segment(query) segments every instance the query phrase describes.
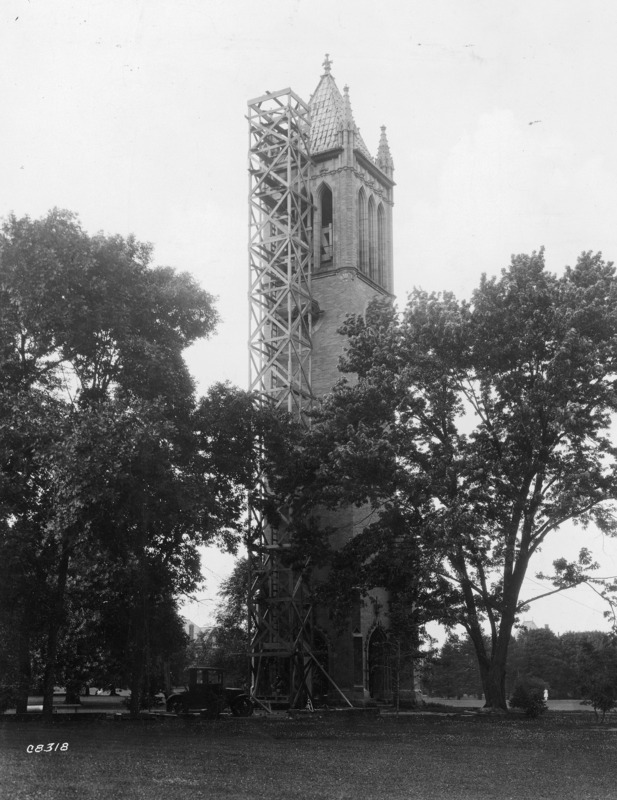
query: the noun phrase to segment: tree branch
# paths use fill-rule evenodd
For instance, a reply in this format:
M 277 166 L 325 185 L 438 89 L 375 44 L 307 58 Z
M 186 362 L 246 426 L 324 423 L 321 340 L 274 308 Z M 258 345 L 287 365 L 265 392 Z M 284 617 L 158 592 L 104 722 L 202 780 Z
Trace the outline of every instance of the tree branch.
M 516 607 L 517 613 L 525 606 L 530 604 L 538 600 L 555 594 L 572 588 L 575 588 L 583 583 L 585 583 L 588 581 L 581 581 L 581 582 L 557 588 L 524 601 L 521 601 Z

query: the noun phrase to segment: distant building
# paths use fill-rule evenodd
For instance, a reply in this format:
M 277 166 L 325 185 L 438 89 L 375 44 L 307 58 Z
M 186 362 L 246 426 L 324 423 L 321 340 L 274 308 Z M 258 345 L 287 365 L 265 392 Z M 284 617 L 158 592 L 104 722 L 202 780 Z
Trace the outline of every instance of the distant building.
M 207 628 L 201 627 L 186 618 L 183 618 L 183 624 L 184 631 L 188 636 L 190 641 L 195 640 L 199 635 L 207 630 Z

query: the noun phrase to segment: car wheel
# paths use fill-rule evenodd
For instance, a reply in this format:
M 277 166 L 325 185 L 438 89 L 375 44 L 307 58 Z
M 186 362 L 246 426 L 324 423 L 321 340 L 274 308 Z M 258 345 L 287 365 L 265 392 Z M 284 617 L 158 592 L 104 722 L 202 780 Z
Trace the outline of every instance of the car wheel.
M 251 701 L 248 697 L 239 697 L 233 704 L 231 708 L 233 716 L 242 716 L 246 717 L 252 715 L 253 711 L 253 705 Z
M 182 700 L 178 698 L 173 698 L 175 699 L 170 700 L 166 709 L 171 713 L 179 714 L 187 711 L 188 710 Z

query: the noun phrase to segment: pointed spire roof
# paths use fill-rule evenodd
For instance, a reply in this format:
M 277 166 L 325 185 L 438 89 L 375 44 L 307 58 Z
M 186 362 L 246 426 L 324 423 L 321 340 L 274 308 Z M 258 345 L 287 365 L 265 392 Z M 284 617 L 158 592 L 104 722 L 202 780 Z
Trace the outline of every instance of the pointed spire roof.
M 345 87 L 345 98 L 341 94 L 331 73 L 332 62 L 327 54 L 323 64 L 324 70 L 319 83 L 309 102 L 311 113 L 311 153 L 323 152 L 340 146 L 339 132 L 344 129 L 354 130 L 355 135 L 355 145 L 369 160 L 373 160 L 364 142 L 354 121 L 347 87 Z
M 386 126 L 381 126 L 381 132 L 376 161 L 377 165 L 385 172 L 394 168 L 393 161 L 386 133 Z
M 349 92 L 349 87 L 345 84 L 343 91 L 343 127 L 352 130 L 356 128 L 350 101 Z

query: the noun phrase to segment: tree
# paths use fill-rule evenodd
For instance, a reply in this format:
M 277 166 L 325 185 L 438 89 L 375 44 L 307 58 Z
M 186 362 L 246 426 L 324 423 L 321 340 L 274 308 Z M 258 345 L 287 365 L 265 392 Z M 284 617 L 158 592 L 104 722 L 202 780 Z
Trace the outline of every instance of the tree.
M 516 680 L 529 676 L 541 679 L 552 696 L 560 696 L 565 665 L 560 640 L 549 628 L 541 628 L 540 629 L 522 630 L 511 643 L 507 666 L 510 687 Z
M 33 675 L 31 652 L 38 648 L 40 640 L 50 623 L 54 597 L 52 581 L 57 562 L 53 536 L 48 535 L 48 504 L 53 492 L 50 465 L 45 457 L 63 428 L 62 414 L 58 404 L 51 398 L 46 402 L 41 393 L 31 393 L 21 390 L 12 393 L 5 385 L 0 391 L 0 415 L 1 421 L 0 457 L 3 468 L 0 473 L 0 617 L 3 630 L 3 648 L 5 655 L 13 653 L 13 664 L 2 671 L 5 676 L 13 673 L 12 692 L 15 696 L 18 712 L 26 712 L 28 691 Z
M 213 538 L 222 518 L 209 521 L 198 492 L 200 476 L 194 472 L 194 387 L 181 353 L 186 346 L 213 331 L 217 318 L 210 295 L 185 274 L 151 266 L 151 247 L 119 236 L 87 235 L 70 212 L 54 210 L 41 220 L 9 216 L 0 236 L 0 399 L 3 431 L 0 440 L 0 563 L 9 558 L 10 580 L 2 590 L 12 601 L 6 613 L 16 632 L 22 708 L 26 700 L 30 668 L 29 640 L 39 625 L 44 628 L 44 711 L 50 715 L 61 637 L 67 626 L 68 597 L 73 571 L 92 552 L 104 551 L 115 557 L 114 581 L 123 569 L 131 589 L 133 676 L 136 709 L 144 671 L 146 609 L 156 586 L 156 598 L 193 588 L 198 580 L 197 545 Z
M 469 637 L 465 636 L 461 638 L 454 633 L 450 633 L 440 650 L 438 656 L 432 660 L 429 671 L 425 679 L 425 687 L 429 694 L 436 696 L 453 697 L 460 697 L 464 694 L 473 695 L 481 695 L 482 689 L 474 647 Z
M 411 540 L 421 568 L 414 574 L 408 564 L 408 579 L 430 588 L 432 575 L 443 591 L 432 612 L 448 625 L 462 624 L 474 644 L 487 705 L 506 709 L 506 663 L 513 627 L 521 611 L 534 599 L 519 597 L 530 561 L 547 537 L 571 522 L 584 526 L 593 523 L 608 534 L 615 534 L 616 451 L 610 437 L 610 424 L 617 400 L 617 284 L 613 265 L 588 252 L 558 277 L 545 270 L 543 251 L 513 258 L 510 267 L 494 278 L 483 277 L 470 302 L 415 289 L 401 315 L 387 303 L 372 303 L 365 316 L 351 316 L 340 331 L 349 338 L 340 369 L 354 378 L 340 381 L 315 417 L 314 428 L 303 441 L 303 467 L 295 472 L 297 506 L 317 510 L 325 504 L 368 504 L 383 520 L 393 512 L 406 523 L 398 538 Z M 589 580 L 594 565 L 584 549 L 577 564 L 558 559 L 552 577 L 556 592 Z M 364 562 L 387 550 L 369 528 L 354 539 L 352 548 L 365 548 Z
M 582 696 L 582 688 L 586 681 L 587 661 L 586 663 L 585 648 L 589 645 L 593 647 L 601 647 L 605 639 L 605 634 L 599 631 L 587 631 L 583 632 L 566 632 L 559 637 L 559 644 L 563 662 L 562 683 L 559 696 L 577 698 Z
M 584 673 L 581 686 L 583 696 L 589 704 L 591 704 L 597 717 L 601 711 L 601 720 L 604 721 L 605 715 L 617 707 L 617 642 L 614 635 L 604 635 L 601 640 L 594 643 L 590 640 L 583 641 L 581 651 Z
M 217 662 L 225 669 L 229 681 L 238 687 L 248 682 L 249 666 L 248 661 L 249 645 L 247 627 L 248 608 L 247 603 L 249 588 L 249 567 L 247 558 L 242 558 L 237 561 L 231 574 L 221 585 L 219 592 L 221 599 L 216 614 L 216 626 L 214 630 Z
M 201 657 L 208 659 L 200 663 L 209 663 L 225 670 L 227 684 L 241 686 L 247 682 L 249 665 L 248 661 L 249 645 L 247 633 L 247 600 L 249 588 L 248 559 L 241 558 L 236 561 L 232 574 L 222 582 L 219 592 L 220 600 L 215 613 L 215 624 L 204 636 L 201 643 Z

